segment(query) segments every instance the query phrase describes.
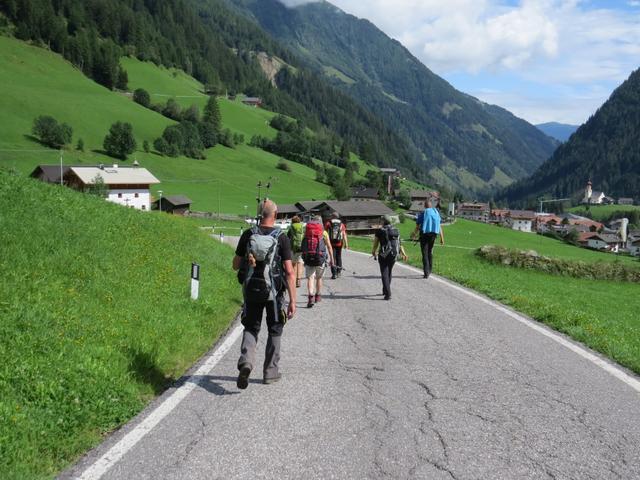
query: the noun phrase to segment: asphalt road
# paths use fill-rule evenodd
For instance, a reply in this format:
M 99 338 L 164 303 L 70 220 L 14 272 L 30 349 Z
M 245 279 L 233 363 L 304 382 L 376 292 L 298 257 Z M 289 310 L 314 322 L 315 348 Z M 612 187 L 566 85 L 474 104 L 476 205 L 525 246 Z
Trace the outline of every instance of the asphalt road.
M 344 278 L 326 283 L 324 300 L 312 309 L 303 308 L 305 297 L 299 294 L 298 315 L 285 327 L 281 365 L 283 379 L 275 385 L 261 385 L 260 368 L 252 377 L 248 389 L 240 392 L 235 386 L 238 340 L 210 372 L 188 380 L 194 388 L 170 414 L 158 422 L 101 477 L 105 479 L 377 479 L 381 478 L 462 479 L 640 479 L 640 395 L 634 388 L 574 351 L 518 321 L 505 312 L 435 278 L 424 280 L 416 271 L 396 265 L 392 301 L 383 301 L 376 261 L 346 251 Z M 148 415 L 150 409 L 61 477 L 70 479 L 80 475 Z M 259 345 L 261 361 L 266 330 Z M 170 390 L 155 406 L 171 396 Z

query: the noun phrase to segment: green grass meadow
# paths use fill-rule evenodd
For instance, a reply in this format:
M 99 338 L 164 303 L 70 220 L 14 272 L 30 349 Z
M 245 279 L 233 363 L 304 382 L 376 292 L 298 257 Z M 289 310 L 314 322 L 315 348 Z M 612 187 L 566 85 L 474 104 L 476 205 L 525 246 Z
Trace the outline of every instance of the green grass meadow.
M 594 220 L 599 221 L 605 220 L 615 213 L 622 212 L 640 212 L 640 206 L 636 205 L 591 205 L 588 210 Z M 580 214 L 585 212 L 587 208 L 586 206 L 578 206 L 570 209 L 569 211 L 575 213 Z
M 244 144 L 233 150 L 219 145 L 207 151 L 206 160 L 195 160 L 184 157 L 170 158 L 142 151 L 142 141 L 153 142 L 172 121 L 135 103 L 126 95 L 110 91 L 96 84 L 60 57 L 50 52 L 7 37 L 0 36 L 0 83 L 5 88 L 0 100 L 3 124 L 0 134 L 0 165 L 28 175 L 37 164 L 58 164 L 60 152 L 42 146 L 30 136 L 33 119 L 39 115 L 48 114 L 71 125 L 74 130 L 72 148 L 82 138 L 85 144 L 85 153 L 70 149 L 64 151 L 64 164 L 122 163 L 101 153 L 103 139 L 112 123 L 120 120 L 132 123 L 139 150 L 131 155 L 125 165 L 136 159 L 161 180 L 162 184 L 154 187 L 153 191 L 162 190 L 164 195 L 185 194 L 194 201 L 193 210 L 243 214 L 245 204 L 250 208 L 255 203 L 257 181 L 272 182 L 271 196 L 277 203 L 291 203 L 295 201 L 327 198 L 330 192 L 327 186 L 315 181 L 315 170 L 289 161 L 292 172 L 285 172 L 276 168 L 280 158 Z M 184 106 L 195 102 L 204 107 L 207 98 L 201 95 L 201 84 L 182 72 L 169 70 L 126 57 L 122 62 L 128 70 L 131 90 L 142 86 L 151 92 L 162 91 L 164 95 L 175 95 Z M 220 105 L 224 126 L 245 135 L 247 141 L 255 134 L 273 137 L 276 132 L 266 124 L 274 113 L 244 105 L 239 101 L 220 99 Z M 153 101 L 166 101 L 167 97 L 159 97 Z
M 453 225 L 444 227 L 446 247 L 437 246 L 434 251 L 434 272 L 482 293 L 550 326 L 593 348 L 634 371 L 640 374 L 640 285 L 622 282 L 585 280 L 490 264 L 475 256 L 474 249 L 489 244 L 527 250 L 533 249 L 547 256 L 591 262 L 605 261 L 610 262 L 621 261 L 640 267 L 640 262 L 636 259 L 591 251 L 567 245 L 559 241 L 532 234 L 523 233 L 470 221 L 459 220 Z M 400 226 L 405 247 L 412 265 L 421 268 L 420 246 L 407 239 L 415 224 L 408 221 Z M 371 239 L 351 238 L 350 247 L 370 253 Z
M 0 245 L 0 393 L 0 479 L 51 478 L 103 439 L 104 435 L 128 421 L 170 382 L 185 372 L 227 328 L 241 304 L 241 293 L 230 267 L 233 252 L 184 219 L 162 214 L 136 211 L 107 203 L 102 199 L 0 172 Z M 189 299 L 191 261 L 201 264 L 201 297 L 196 303 Z

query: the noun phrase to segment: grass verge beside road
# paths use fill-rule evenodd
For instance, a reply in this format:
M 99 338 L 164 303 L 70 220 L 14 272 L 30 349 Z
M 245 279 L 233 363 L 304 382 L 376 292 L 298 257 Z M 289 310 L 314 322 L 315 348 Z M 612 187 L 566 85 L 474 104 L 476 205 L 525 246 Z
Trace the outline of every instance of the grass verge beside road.
M 97 198 L 0 172 L 0 277 L 0 479 L 50 478 L 102 440 L 103 436 L 132 418 L 156 395 L 194 363 L 226 329 L 241 304 L 240 291 L 230 267 L 233 250 L 214 241 L 193 224 L 179 217 L 126 209 Z M 189 299 L 190 266 L 193 260 L 201 264 L 201 299 L 195 303 Z
M 637 260 L 627 257 L 618 259 L 613 255 L 594 252 L 569 246 L 555 240 L 531 234 L 516 232 L 497 227 L 462 220 L 453 225 L 445 228 L 446 247 L 436 247 L 434 254 L 435 273 L 478 291 L 562 332 L 598 351 L 640 374 L 640 285 L 622 282 L 602 281 L 555 276 L 535 271 L 525 270 L 490 264 L 475 256 L 474 249 L 489 244 L 500 245 L 511 248 L 534 249 L 544 255 L 595 262 L 600 261 L 621 261 L 640 266 Z M 400 227 L 411 265 L 421 268 L 421 256 L 419 246 L 407 239 L 415 224 L 407 222 Z M 365 252 L 371 252 L 371 240 L 363 238 L 350 238 L 350 247 Z

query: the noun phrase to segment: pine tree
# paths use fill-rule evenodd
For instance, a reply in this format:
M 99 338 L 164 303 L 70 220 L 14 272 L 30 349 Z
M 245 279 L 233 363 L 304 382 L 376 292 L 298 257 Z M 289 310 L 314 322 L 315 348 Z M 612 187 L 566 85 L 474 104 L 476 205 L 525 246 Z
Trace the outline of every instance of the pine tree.
M 210 96 L 203 113 L 203 121 L 212 125 L 217 133 L 219 134 L 221 130 L 222 122 L 221 115 L 216 97 L 214 96 Z

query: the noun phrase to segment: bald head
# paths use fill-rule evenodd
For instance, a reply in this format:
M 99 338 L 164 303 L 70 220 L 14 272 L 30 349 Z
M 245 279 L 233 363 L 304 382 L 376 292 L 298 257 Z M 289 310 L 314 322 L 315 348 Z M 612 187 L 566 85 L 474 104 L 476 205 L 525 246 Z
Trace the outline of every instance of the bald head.
M 260 214 L 263 221 L 275 220 L 277 209 L 277 205 L 272 201 L 266 198 L 260 205 Z

